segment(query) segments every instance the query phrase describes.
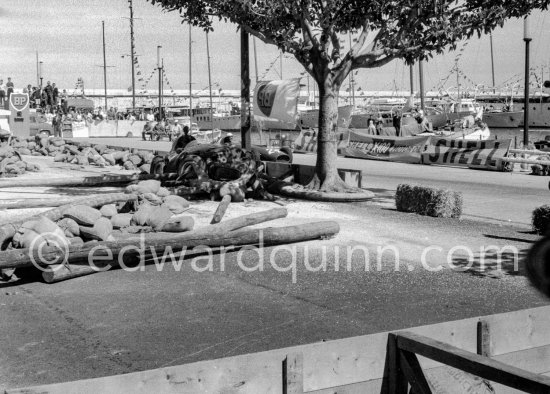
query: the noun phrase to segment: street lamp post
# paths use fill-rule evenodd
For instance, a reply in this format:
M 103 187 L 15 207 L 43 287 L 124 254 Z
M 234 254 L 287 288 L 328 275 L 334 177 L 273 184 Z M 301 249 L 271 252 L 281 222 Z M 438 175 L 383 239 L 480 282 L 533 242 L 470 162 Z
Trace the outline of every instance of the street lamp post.
M 524 148 L 527 148 L 529 141 L 529 56 L 529 44 L 532 39 L 530 35 L 528 17 L 525 17 L 524 22 L 524 31 L 525 53 L 525 75 L 524 98 L 524 131 L 523 140 Z

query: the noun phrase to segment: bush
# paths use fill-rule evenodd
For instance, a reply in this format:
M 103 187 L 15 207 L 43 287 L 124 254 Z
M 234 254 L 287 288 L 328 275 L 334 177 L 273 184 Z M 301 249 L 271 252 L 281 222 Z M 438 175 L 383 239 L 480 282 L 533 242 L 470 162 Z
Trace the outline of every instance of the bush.
M 532 225 L 534 230 L 539 234 L 545 234 L 550 228 L 550 205 L 544 205 L 535 209 L 532 214 Z
M 462 194 L 454 191 L 421 186 L 416 186 L 405 184 L 399 184 L 395 196 L 396 207 L 398 211 L 407 212 L 413 212 L 427 216 L 449 218 L 461 218 L 463 202 Z

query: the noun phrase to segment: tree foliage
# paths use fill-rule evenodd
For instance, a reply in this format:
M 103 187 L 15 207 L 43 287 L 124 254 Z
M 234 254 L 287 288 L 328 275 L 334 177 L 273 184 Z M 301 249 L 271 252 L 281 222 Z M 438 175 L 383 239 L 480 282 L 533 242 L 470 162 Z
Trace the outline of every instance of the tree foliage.
M 454 49 L 460 40 L 487 33 L 503 23 L 506 19 L 523 17 L 534 9 L 547 9 L 550 0 L 235 0 L 148 0 L 168 10 L 180 12 L 184 21 L 211 31 L 213 20 L 218 20 L 235 23 L 266 43 L 275 45 L 280 49 L 293 55 L 318 82 L 325 80 L 327 71 L 331 73 L 337 87 L 353 69 L 379 67 L 399 57 L 410 63 L 417 59 L 426 59 L 449 48 Z M 338 37 L 351 31 L 359 35 L 349 52 L 344 53 Z

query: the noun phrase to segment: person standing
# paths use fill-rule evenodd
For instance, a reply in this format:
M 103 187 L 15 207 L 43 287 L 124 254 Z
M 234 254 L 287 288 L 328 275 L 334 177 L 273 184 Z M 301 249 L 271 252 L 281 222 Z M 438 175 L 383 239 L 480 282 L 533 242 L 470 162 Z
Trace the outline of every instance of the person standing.
M 46 105 L 50 105 L 49 106 L 53 105 L 53 88 L 50 81 L 47 81 L 47 84 L 45 88 L 43 89 L 46 95 Z
M 59 91 L 54 82 L 52 85 L 52 98 L 53 104 L 51 105 L 57 106 L 58 104 Z
M 62 130 L 61 132 L 62 126 L 62 116 L 60 111 L 58 111 L 54 118 L 52 120 L 52 124 L 54 132 L 54 136 L 57 137 L 62 137 Z
M 6 83 L 7 93 L 7 100 L 9 101 L 10 96 L 14 91 L 14 85 L 12 81 L 11 82 L 11 77 L 8 77 L 8 82 Z
M 4 83 L 3 79 L 0 79 L 0 106 L 4 107 L 6 100 L 6 87 L 4 84 Z

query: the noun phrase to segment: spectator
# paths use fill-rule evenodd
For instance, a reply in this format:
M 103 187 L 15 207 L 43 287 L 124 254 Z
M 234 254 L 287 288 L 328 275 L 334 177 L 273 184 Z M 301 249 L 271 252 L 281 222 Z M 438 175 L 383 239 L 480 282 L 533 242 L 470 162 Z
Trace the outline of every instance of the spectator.
M 54 132 L 54 136 L 57 137 L 62 137 L 62 116 L 61 112 L 57 112 L 57 114 L 53 117 L 52 122 L 52 124 Z
M 46 100 L 45 105 L 53 105 L 53 88 L 50 81 L 47 81 L 47 85 L 46 86 L 43 90 L 45 94 L 45 98 Z
M 0 79 L 0 106 L 4 106 L 6 101 L 6 87 L 4 84 L 4 83 L 3 79 Z
M 174 142 L 172 147 L 171 152 L 180 153 L 190 142 L 195 140 L 195 137 L 189 135 L 189 128 L 187 125 L 183 127 L 183 135 L 179 136 Z M 228 136 L 231 135 L 232 137 L 232 134 L 228 132 Z
M 14 85 L 12 81 L 11 82 L 11 77 L 8 77 L 8 82 L 6 83 L 7 93 L 7 100 L 9 101 L 10 96 L 14 91 Z
M 52 97 L 53 105 L 58 105 L 58 102 L 59 92 L 58 88 L 57 88 L 55 83 L 53 83 L 52 86 Z

